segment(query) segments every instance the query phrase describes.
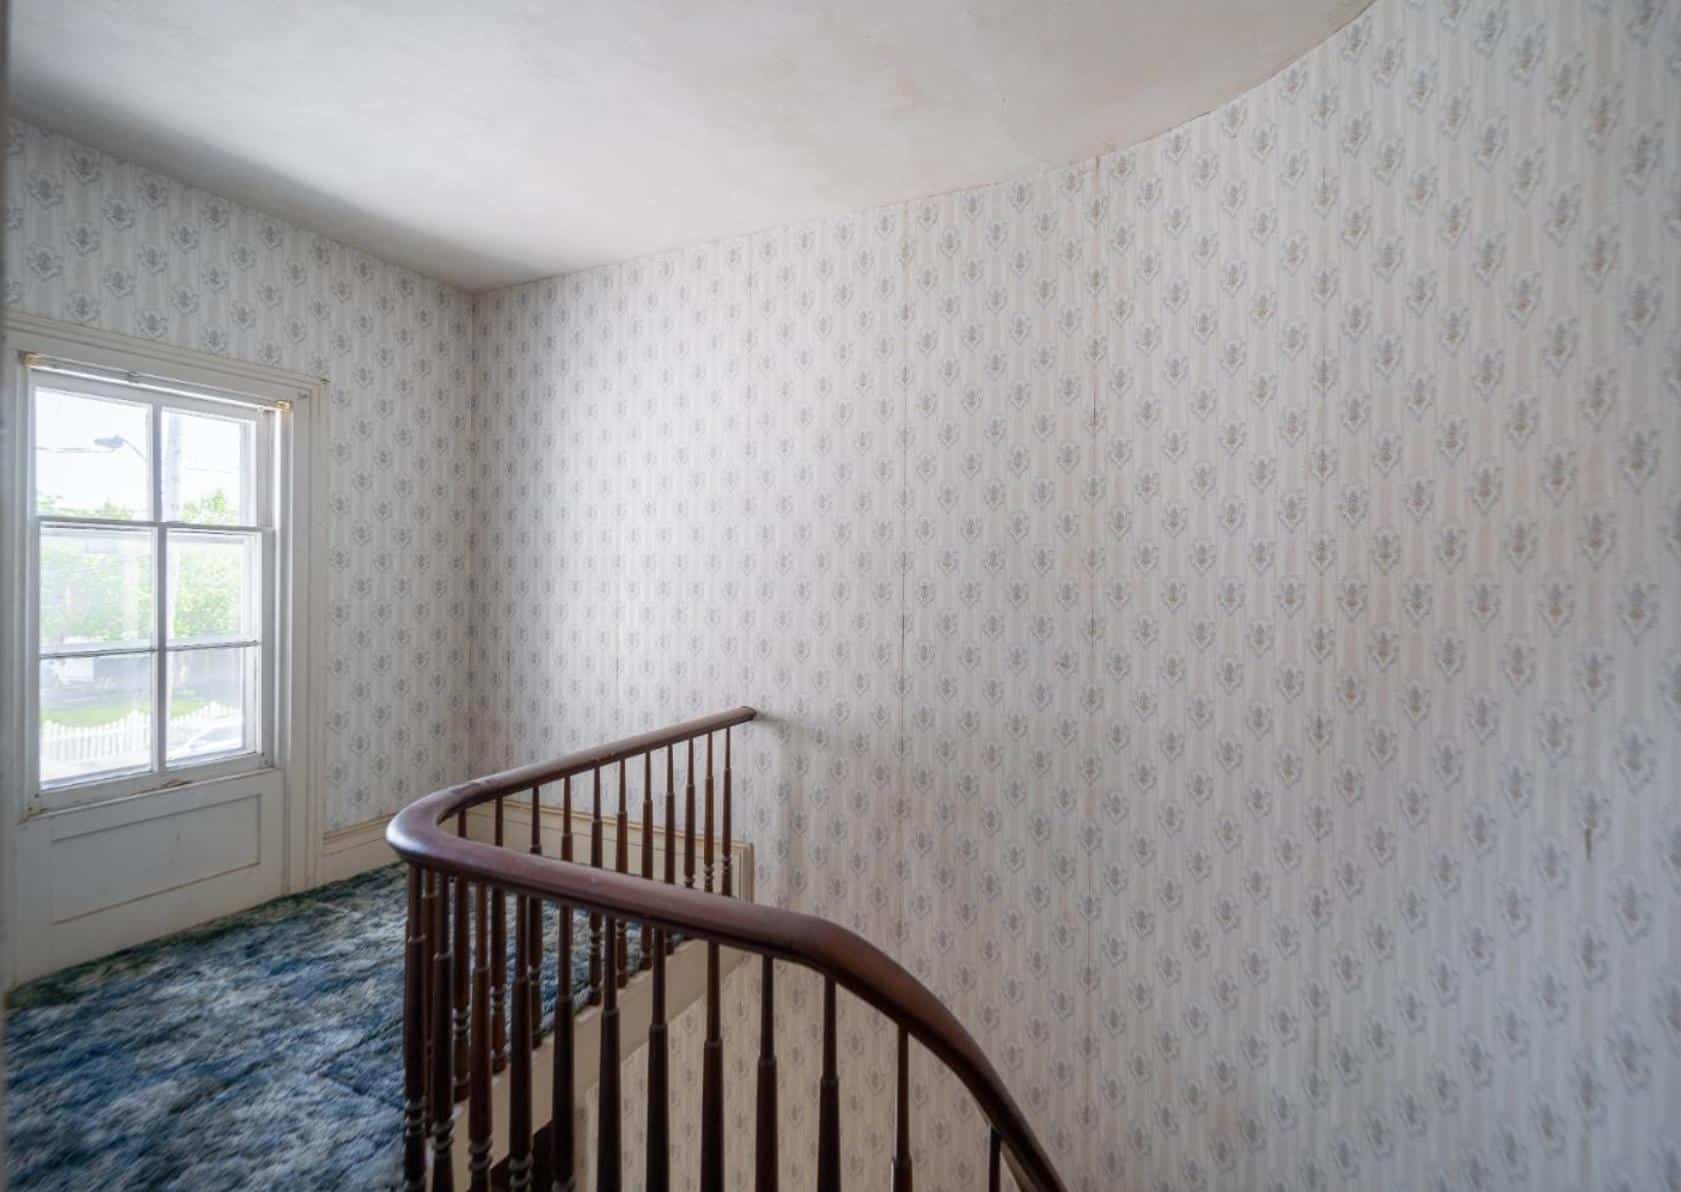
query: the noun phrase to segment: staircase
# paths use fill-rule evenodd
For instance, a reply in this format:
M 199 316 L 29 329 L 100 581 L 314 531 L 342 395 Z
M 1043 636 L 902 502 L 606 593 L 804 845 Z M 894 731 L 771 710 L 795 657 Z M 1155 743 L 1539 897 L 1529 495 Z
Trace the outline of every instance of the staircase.
M 576 1127 L 581 1092 L 600 1085 L 593 1165 L 597 1192 L 622 1188 L 621 1069 L 624 1057 L 647 1040 L 646 1188 L 663 1192 L 671 1185 L 668 1023 L 689 999 L 705 1001 L 699 1184 L 703 1192 L 723 1192 L 725 1137 L 720 996 L 723 967 L 755 955 L 763 969 L 759 1066 L 753 1148 L 757 1192 L 777 1189 L 778 1131 L 774 991 L 776 965 L 797 964 L 824 977 L 817 1153 L 818 1192 L 840 1192 L 842 1134 L 836 1040 L 836 994 L 843 989 L 897 1026 L 896 1139 L 891 1162 L 893 1192 L 913 1192 L 908 1051 L 915 1041 L 961 1080 L 988 1122 L 988 1188 L 997 1192 L 1005 1165 L 1026 1192 L 1063 1192 L 1063 1183 L 989 1060 L 950 1011 L 909 973 L 862 938 L 828 920 L 740 900 L 736 857 L 731 848 L 733 731 L 755 719 L 753 708 L 739 708 L 437 791 L 410 805 L 390 823 L 387 840 L 409 866 L 404 1029 L 406 1189 L 454 1192 L 455 1187 L 576 1192 L 581 1165 Z M 589 1009 L 581 1016 L 558 1004 L 550 1037 L 541 1037 L 542 904 L 588 913 Z M 559 784 L 562 810 L 558 856 L 543 853 L 541 791 Z M 506 826 L 511 803 L 530 799 L 528 843 L 515 847 Z M 573 955 L 573 914 L 558 916 L 555 945 L 562 960 Z M 627 773 L 642 773 L 642 816 L 633 823 L 627 805 Z M 475 839 L 468 820 L 489 810 L 489 840 Z M 589 807 L 574 832 L 574 779 Z M 664 772 L 664 820 L 655 822 L 654 793 Z M 630 932 L 640 941 L 641 972 L 630 972 Z M 617 788 L 616 814 L 604 808 L 604 779 Z M 465 1111 L 466 1147 L 455 1138 L 458 1103 Z M 685 757 L 679 834 L 678 756 Z M 515 930 L 511 964 L 506 933 L 510 906 Z

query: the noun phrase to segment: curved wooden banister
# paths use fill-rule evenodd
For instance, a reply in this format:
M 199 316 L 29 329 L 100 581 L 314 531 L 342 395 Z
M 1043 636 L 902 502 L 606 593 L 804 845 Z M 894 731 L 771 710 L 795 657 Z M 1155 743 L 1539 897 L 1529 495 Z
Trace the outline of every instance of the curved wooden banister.
M 640 756 L 647 752 L 682 743 L 755 720 L 758 714 L 754 708 L 743 706 L 574 752 L 548 762 L 536 763 L 459 783 L 411 803 L 394 818 L 392 825 L 440 802 L 467 799 L 459 806 L 470 807 L 491 798 L 527 793 L 535 786 L 546 785 Z
M 1034 1192 L 1062 1192 L 1065 1187 L 1026 1119 L 981 1048 L 949 1009 L 907 970 L 854 932 L 817 916 L 744 902 L 730 897 L 474 841 L 448 827 L 476 805 L 552 783 L 750 721 L 757 715 L 753 708 L 742 707 L 565 756 L 555 761 L 514 769 L 440 790 L 409 805 L 388 824 L 387 840 L 400 857 L 422 871 L 529 898 L 559 903 L 613 920 L 632 922 L 802 966 L 825 976 L 893 1021 L 950 1069 L 965 1085 L 1003 1145 L 1018 1180 Z

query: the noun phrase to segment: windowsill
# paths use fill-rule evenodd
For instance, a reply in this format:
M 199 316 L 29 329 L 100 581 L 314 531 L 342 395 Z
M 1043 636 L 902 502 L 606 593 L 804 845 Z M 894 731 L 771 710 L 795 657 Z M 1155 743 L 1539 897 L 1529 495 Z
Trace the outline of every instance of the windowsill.
M 23 818 L 27 819 L 73 811 L 84 811 L 92 807 L 138 798 L 191 790 L 215 783 L 272 773 L 276 770 L 271 759 L 265 755 L 244 754 L 195 766 L 189 771 L 159 775 L 150 773 L 83 784 L 41 789 L 33 798 Z

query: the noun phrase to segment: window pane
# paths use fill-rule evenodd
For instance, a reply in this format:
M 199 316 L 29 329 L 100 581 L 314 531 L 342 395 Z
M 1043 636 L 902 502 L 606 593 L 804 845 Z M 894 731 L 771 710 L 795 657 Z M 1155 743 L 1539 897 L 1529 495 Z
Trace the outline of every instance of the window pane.
M 258 649 L 254 647 L 184 651 L 168 655 L 169 677 L 169 721 L 167 731 L 167 755 L 170 763 L 256 750 Z
M 123 519 L 150 519 L 151 506 L 149 406 L 38 387 L 36 393 L 36 504 L 39 513 Z
M 260 619 L 260 540 L 257 535 L 191 531 L 168 531 L 168 555 L 169 645 L 181 645 L 258 639 Z
M 152 745 L 152 654 L 142 654 L 42 660 L 40 667 L 40 767 L 42 784 L 55 784 L 150 769 Z
M 163 426 L 163 473 L 164 519 L 205 524 L 255 524 L 253 470 L 254 424 L 247 420 L 166 409 Z
M 43 651 L 85 648 L 131 648 L 151 645 L 154 630 L 153 581 L 154 532 L 147 529 L 88 528 L 42 525 L 40 533 L 40 637 Z

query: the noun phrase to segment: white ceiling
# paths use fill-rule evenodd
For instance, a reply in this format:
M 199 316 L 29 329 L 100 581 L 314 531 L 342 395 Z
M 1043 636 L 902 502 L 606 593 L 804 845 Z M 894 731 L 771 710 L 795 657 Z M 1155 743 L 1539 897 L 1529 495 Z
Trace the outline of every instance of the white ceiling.
M 13 90 L 19 114 L 130 159 L 308 226 L 467 289 L 479 290 L 700 241 L 995 180 L 1136 142 L 1217 106 L 1324 39 L 1370 0 L 484 0 L 13 0 Z

